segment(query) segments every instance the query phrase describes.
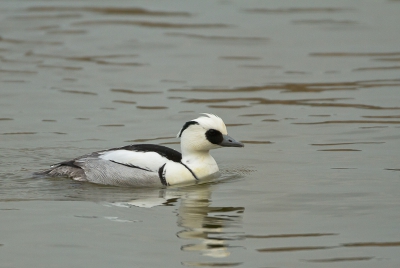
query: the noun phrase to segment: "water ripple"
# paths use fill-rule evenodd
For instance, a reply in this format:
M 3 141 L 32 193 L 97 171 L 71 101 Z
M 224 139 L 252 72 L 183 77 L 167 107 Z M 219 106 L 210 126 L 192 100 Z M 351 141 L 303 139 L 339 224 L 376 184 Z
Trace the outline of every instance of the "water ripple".
M 114 25 L 137 26 L 141 27 L 154 28 L 178 28 L 176 29 L 185 28 L 223 28 L 232 27 L 233 25 L 226 24 L 220 23 L 196 23 L 198 24 L 192 23 L 193 24 L 187 23 L 174 23 L 164 22 L 144 21 L 122 20 L 90 20 L 86 21 L 75 22 L 71 24 L 74 26 L 93 26 Z
M 366 256 L 362 256 L 360 257 L 347 257 L 335 258 L 317 259 L 308 259 L 304 261 L 309 262 L 322 263 L 339 262 L 358 261 L 365 261 L 370 260 L 375 258 L 373 257 Z
M 370 80 L 350 82 L 317 83 L 282 83 L 270 84 L 259 86 L 248 86 L 233 88 L 219 88 L 207 87 L 201 88 L 179 89 L 171 89 L 168 91 L 175 92 L 215 92 L 224 93 L 247 92 L 255 92 L 269 90 L 280 90 L 283 92 L 322 92 L 326 91 L 349 90 L 356 90 L 364 88 L 379 87 L 400 87 L 400 79 L 389 79 L 387 80 Z
M 88 12 L 98 13 L 110 15 L 128 15 L 151 16 L 166 16 L 185 17 L 189 17 L 193 15 L 189 12 L 165 11 L 153 11 L 146 9 L 142 8 L 128 7 L 96 7 L 86 6 L 82 7 L 60 6 L 37 6 L 33 7 L 26 8 L 28 12 L 75 12 L 79 11 Z
M 254 13 L 275 14 L 293 14 L 314 13 L 334 13 L 355 10 L 351 8 L 328 7 L 324 8 L 325 7 L 309 7 L 307 8 L 274 8 L 276 9 L 268 8 L 263 8 L 245 9 L 246 12 Z
M 353 108 L 361 109 L 382 110 L 399 110 L 400 106 L 396 107 L 384 107 L 372 105 L 360 104 L 339 103 L 335 101 L 342 100 L 346 100 L 350 98 L 332 98 L 310 99 L 284 100 L 274 100 L 263 98 L 223 98 L 221 99 L 189 99 L 182 101 L 188 103 L 214 103 L 237 102 L 248 102 L 249 105 L 209 105 L 209 107 L 216 108 L 242 108 L 247 107 L 250 105 L 278 105 L 295 105 L 300 106 L 323 107 Z M 382 121 L 360 120 L 349 120 L 346 122 L 352 123 L 356 123 L 353 121 L 358 121 L 361 123 L 378 123 Z M 397 124 L 398 121 L 383 121 L 384 123 L 388 122 L 391 124 Z M 339 121 L 325 121 L 320 123 L 336 123 Z

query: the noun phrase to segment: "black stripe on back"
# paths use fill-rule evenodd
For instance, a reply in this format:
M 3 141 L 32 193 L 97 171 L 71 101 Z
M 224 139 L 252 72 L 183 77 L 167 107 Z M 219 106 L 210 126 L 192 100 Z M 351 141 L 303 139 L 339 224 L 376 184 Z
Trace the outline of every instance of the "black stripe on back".
M 120 149 L 133 151 L 142 152 L 155 152 L 169 160 L 176 162 L 180 162 L 182 158 L 182 157 L 181 153 L 173 149 L 164 146 L 152 144 L 138 144 L 136 145 L 130 145 L 115 149 L 109 149 L 112 150 L 116 150 Z

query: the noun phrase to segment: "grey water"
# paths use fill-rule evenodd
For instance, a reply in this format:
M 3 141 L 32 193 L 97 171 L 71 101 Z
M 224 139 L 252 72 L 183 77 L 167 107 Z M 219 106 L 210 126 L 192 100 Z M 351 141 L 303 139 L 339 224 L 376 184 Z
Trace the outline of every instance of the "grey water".
M 0 2 L 0 267 L 315 267 L 399 267 L 400 231 L 400 30 L 400 0 L 304 1 L 179 1 L 33 1 L 21 0 Z M 196 185 L 160 189 L 143 189 L 101 186 L 59 178 L 38 178 L 30 175 L 52 164 L 94 151 L 136 143 L 162 144 L 179 150 L 179 141 L 175 136 L 185 122 L 197 117 L 202 112 L 215 113 L 225 120 L 230 135 L 245 144 L 244 149 L 226 148 L 211 152 L 221 168 L 221 178 Z

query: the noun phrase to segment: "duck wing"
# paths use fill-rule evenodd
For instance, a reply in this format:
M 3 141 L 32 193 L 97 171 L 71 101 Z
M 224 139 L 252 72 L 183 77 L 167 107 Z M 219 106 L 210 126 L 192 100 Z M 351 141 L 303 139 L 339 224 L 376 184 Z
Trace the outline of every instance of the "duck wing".
M 116 163 L 130 167 L 144 170 L 149 171 L 158 171 L 160 167 L 167 163 L 168 161 L 179 162 L 181 161 L 182 157 L 181 153 L 170 148 L 164 146 L 151 144 L 140 144 L 138 145 L 130 145 L 122 147 L 99 152 L 96 153 L 98 158 Z
M 43 174 L 53 176 L 66 176 L 71 177 L 76 180 L 87 181 L 95 183 L 110 185 L 148 186 L 167 185 L 162 174 L 165 164 L 169 161 L 180 162 L 182 158 L 181 153 L 165 146 L 149 144 L 140 144 L 138 145 L 132 145 L 100 151 L 89 154 L 53 165 L 51 169 L 44 172 Z

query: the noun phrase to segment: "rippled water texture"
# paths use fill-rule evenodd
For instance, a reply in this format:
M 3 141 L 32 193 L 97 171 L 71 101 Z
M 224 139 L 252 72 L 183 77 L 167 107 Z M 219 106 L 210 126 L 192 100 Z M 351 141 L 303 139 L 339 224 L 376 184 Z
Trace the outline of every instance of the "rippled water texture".
M 326 267 L 399 267 L 400 231 L 400 161 L 400 0 L 332 1 L 142 1 L 33 1 L 21 0 L 0 2 L 0 267 Z M 227 148 L 213 152 L 222 172 L 220 179 L 199 185 L 164 189 L 138 189 L 100 186 L 63 179 L 32 178 L 31 174 L 54 163 L 94 151 L 136 143 L 157 143 L 180 149 L 175 136 L 184 122 L 197 117 L 200 112 L 216 113 L 223 118 L 231 136 L 245 143 L 244 149 Z

